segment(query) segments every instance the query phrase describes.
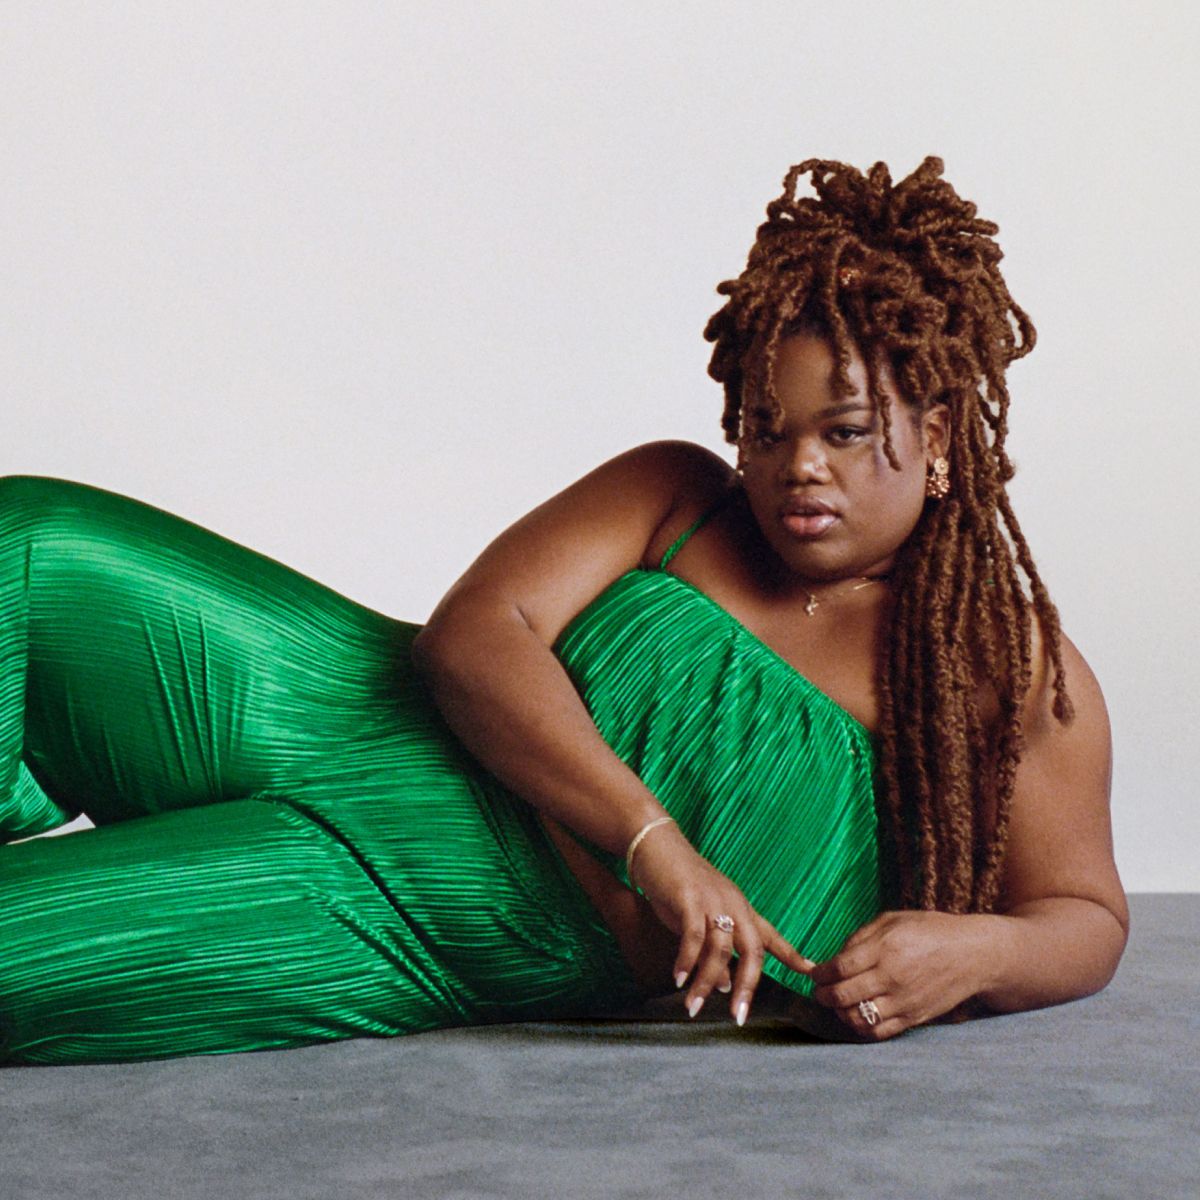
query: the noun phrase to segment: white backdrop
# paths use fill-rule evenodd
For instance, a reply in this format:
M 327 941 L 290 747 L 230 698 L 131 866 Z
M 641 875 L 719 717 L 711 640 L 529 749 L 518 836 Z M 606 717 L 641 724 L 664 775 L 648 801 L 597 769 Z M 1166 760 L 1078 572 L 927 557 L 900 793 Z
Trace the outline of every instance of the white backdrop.
M 1200 443 L 1194 380 L 1197 158 L 1198 10 L 1172 2 L 1009 3 L 607 3 L 25 3 L 0 11 L 0 375 L 4 392 L 0 471 L 76 477 L 160 505 L 282 560 L 377 609 L 418 622 L 494 533 L 552 492 L 620 449 L 656 437 L 686 437 L 725 452 L 701 328 L 720 301 L 714 285 L 740 271 L 755 228 L 789 165 L 809 155 L 889 164 L 898 179 L 930 152 L 945 158 L 948 178 L 1000 226 L 1008 282 L 1039 328 L 1039 348 L 1011 371 L 1015 504 L 1066 626 L 1105 686 L 1116 734 L 1114 812 L 1119 866 L 1130 891 L 1200 890 L 1195 615 L 1199 609 L 1194 467 Z

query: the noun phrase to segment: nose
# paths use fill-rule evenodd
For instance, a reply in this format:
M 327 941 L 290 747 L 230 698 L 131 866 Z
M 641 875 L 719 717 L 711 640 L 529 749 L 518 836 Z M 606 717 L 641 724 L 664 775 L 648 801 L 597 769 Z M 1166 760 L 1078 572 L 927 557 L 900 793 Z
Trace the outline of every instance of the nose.
M 805 484 L 829 482 L 830 474 L 824 446 L 820 439 L 814 437 L 798 439 L 782 463 L 784 486 L 795 486 Z

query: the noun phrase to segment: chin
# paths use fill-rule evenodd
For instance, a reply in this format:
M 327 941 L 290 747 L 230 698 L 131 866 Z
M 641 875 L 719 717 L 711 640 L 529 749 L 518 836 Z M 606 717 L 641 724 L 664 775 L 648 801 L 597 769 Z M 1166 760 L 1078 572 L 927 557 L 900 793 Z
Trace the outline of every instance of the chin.
M 772 547 L 784 566 L 795 574 L 814 582 L 831 581 L 860 573 L 846 554 L 845 549 L 819 542 L 801 543 L 790 540 L 782 544 L 772 539 Z
M 776 554 L 786 568 L 802 578 L 812 582 L 832 582 L 844 579 L 889 573 L 894 564 L 895 554 L 855 553 L 852 548 L 821 540 L 804 544 L 793 541 L 782 545 L 772 540 Z

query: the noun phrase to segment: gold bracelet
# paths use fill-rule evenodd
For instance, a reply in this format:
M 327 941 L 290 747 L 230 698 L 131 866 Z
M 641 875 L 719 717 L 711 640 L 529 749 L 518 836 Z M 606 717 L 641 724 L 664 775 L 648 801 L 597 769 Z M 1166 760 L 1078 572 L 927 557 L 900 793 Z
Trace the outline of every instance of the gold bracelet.
M 636 888 L 633 879 L 632 870 L 634 855 L 640 844 L 647 834 L 655 828 L 668 823 L 674 823 L 674 819 L 668 815 L 652 820 L 642 827 L 633 838 L 629 846 L 625 857 L 627 877 L 631 888 Z

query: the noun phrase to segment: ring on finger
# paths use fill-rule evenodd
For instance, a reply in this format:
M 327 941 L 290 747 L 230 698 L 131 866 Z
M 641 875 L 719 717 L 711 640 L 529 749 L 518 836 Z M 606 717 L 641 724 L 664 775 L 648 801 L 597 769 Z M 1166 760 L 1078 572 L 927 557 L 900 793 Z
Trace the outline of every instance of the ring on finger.
M 711 919 L 714 928 L 726 934 L 730 934 L 734 933 L 735 923 L 733 919 L 730 915 L 723 913 L 714 915 Z
M 878 1007 L 874 999 L 866 999 L 858 1003 L 857 1007 L 859 1013 L 869 1026 L 873 1026 L 882 1018 Z

